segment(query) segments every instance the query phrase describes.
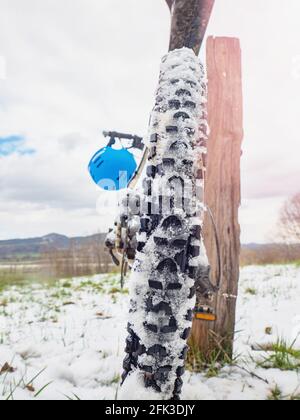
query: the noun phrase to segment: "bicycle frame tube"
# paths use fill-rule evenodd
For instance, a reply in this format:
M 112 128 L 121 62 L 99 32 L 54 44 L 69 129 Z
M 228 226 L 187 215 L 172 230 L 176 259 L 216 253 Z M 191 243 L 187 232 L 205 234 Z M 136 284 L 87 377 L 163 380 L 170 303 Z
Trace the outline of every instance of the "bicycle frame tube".
M 172 16 L 171 31 L 169 50 L 171 51 L 185 47 L 193 49 L 196 55 L 198 55 L 204 38 L 209 21 L 213 8 L 215 0 L 174 0 L 173 2 L 167 1 L 171 11 Z

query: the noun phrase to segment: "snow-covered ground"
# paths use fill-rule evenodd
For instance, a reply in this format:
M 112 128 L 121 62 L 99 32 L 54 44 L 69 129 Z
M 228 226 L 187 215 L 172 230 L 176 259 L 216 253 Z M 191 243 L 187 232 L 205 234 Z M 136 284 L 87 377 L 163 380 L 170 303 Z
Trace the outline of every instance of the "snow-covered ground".
M 44 399 L 48 400 L 69 399 L 118 399 L 120 375 L 126 331 L 126 323 L 128 304 L 128 293 L 119 289 L 118 276 L 105 275 L 65 281 L 61 281 L 54 286 L 31 285 L 20 287 L 10 287 L 0 293 L 0 399 Z M 234 365 L 221 368 L 213 375 L 186 372 L 183 399 L 243 399 L 300 398 L 300 377 L 296 367 L 300 365 L 300 353 L 295 350 L 300 348 L 300 268 L 295 266 L 269 266 L 265 267 L 246 267 L 241 270 L 240 293 L 238 302 L 237 329 L 235 348 L 236 359 Z M 288 371 L 284 362 L 279 370 L 282 359 L 280 352 L 273 367 L 273 353 L 262 352 L 260 346 L 276 343 L 280 339 L 293 345 L 293 350 L 288 350 L 287 361 L 291 366 Z M 258 367 L 260 361 L 265 367 Z

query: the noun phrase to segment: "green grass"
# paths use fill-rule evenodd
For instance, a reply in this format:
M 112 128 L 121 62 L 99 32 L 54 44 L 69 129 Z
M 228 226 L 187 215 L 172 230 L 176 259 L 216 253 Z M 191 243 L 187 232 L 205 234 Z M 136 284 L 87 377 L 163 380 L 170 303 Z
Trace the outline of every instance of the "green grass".
M 117 384 L 119 384 L 121 380 L 121 376 L 119 374 L 115 374 L 117 375 L 114 375 L 112 379 L 105 381 L 101 381 L 101 385 L 104 386 L 109 386 Z
M 72 280 L 74 277 L 64 277 L 61 284 L 59 284 L 61 279 L 60 277 L 49 275 L 40 271 L 33 272 L 11 271 L 0 268 L 0 292 L 12 286 L 22 287 L 34 284 L 38 284 L 45 287 L 49 287 L 58 286 L 64 289 L 71 289 L 73 286 Z M 83 279 L 77 287 L 77 289 L 91 289 L 96 292 L 100 293 L 107 292 L 113 295 L 117 293 L 125 294 L 128 293 L 128 289 L 121 289 L 118 277 L 113 272 L 104 276 L 100 281 L 94 279 L 94 276 L 88 276 L 83 278 Z
M 269 401 L 282 401 L 284 398 L 282 392 L 278 386 L 276 385 L 270 392 L 270 394 L 268 398 Z
M 21 287 L 36 283 L 36 284 L 40 284 L 46 286 L 54 285 L 57 280 L 58 279 L 41 273 L 30 273 L 14 272 L 0 271 L 0 292 L 4 290 L 8 287 L 13 286 Z
M 272 401 L 299 401 L 300 399 L 300 394 L 297 394 L 295 393 L 291 395 L 284 395 L 279 387 L 277 385 L 272 389 L 271 390 L 267 400 Z
M 205 353 L 201 352 L 197 344 L 190 340 L 190 348 L 187 359 L 186 366 L 187 370 L 197 373 L 204 373 L 207 378 L 212 378 L 218 376 L 222 368 L 226 366 L 233 366 L 238 362 L 238 357 L 232 358 L 232 349 L 228 348 L 227 344 L 228 337 L 225 339 L 221 339 L 211 334 L 211 350 L 209 350 Z
M 123 289 L 120 287 L 112 287 L 109 291 L 108 293 L 112 295 L 120 293 L 121 294 L 128 294 L 129 292 L 130 291 L 126 288 L 123 288 Z
M 300 371 L 300 350 L 294 348 L 294 342 L 292 345 L 288 345 L 286 341 L 281 339 L 275 343 L 260 347 L 262 351 L 271 352 L 272 354 L 266 357 L 261 361 L 257 361 L 257 366 L 266 369 L 278 369 L 282 371 Z
M 247 288 L 245 291 L 245 294 L 248 294 L 252 296 L 256 296 L 258 293 L 258 291 L 254 288 L 249 288 L 251 287 Z
M 35 398 L 41 394 L 47 387 L 51 385 L 51 382 L 50 382 L 46 384 L 41 388 L 37 391 L 35 391 L 34 386 L 34 381 L 47 369 L 45 368 L 41 369 L 36 375 L 29 380 L 26 380 L 26 372 L 22 375 L 20 380 L 16 383 L 15 382 L 11 383 L 8 384 L 9 393 L 5 394 L 5 387 L 3 391 L 3 396 L 5 400 L 14 400 L 14 395 L 17 389 L 20 388 L 29 390 L 34 393 Z M 3 384 L 7 380 L 7 376 L 6 374 L 3 380 Z

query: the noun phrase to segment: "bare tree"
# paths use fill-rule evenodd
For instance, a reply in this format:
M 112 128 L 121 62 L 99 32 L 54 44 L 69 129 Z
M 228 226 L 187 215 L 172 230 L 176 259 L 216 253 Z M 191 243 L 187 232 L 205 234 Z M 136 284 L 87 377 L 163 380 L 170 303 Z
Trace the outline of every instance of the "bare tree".
M 95 235 L 91 239 L 82 243 L 76 243 L 76 240 L 71 241 L 68 247 L 64 249 L 58 249 L 54 247 L 48 247 L 42 250 L 42 262 L 44 271 L 56 277 L 67 276 L 74 277 L 91 275 L 103 273 L 107 273 L 111 267 L 110 257 L 105 247 L 102 239 L 100 235 Z
M 280 236 L 287 242 L 291 243 L 300 242 L 300 192 L 288 200 L 287 200 L 282 209 L 280 215 L 279 228 L 280 226 Z

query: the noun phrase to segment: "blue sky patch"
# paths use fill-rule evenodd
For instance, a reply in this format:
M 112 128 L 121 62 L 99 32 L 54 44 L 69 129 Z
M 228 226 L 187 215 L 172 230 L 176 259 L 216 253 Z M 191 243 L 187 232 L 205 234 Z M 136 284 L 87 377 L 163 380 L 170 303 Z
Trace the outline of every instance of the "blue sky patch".
M 35 150 L 26 147 L 26 139 L 22 136 L 16 135 L 12 135 L 10 136 L 4 137 L 0 137 L 0 157 L 6 157 L 16 153 L 22 156 L 27 155 L 31 155 L 35 153 Z

